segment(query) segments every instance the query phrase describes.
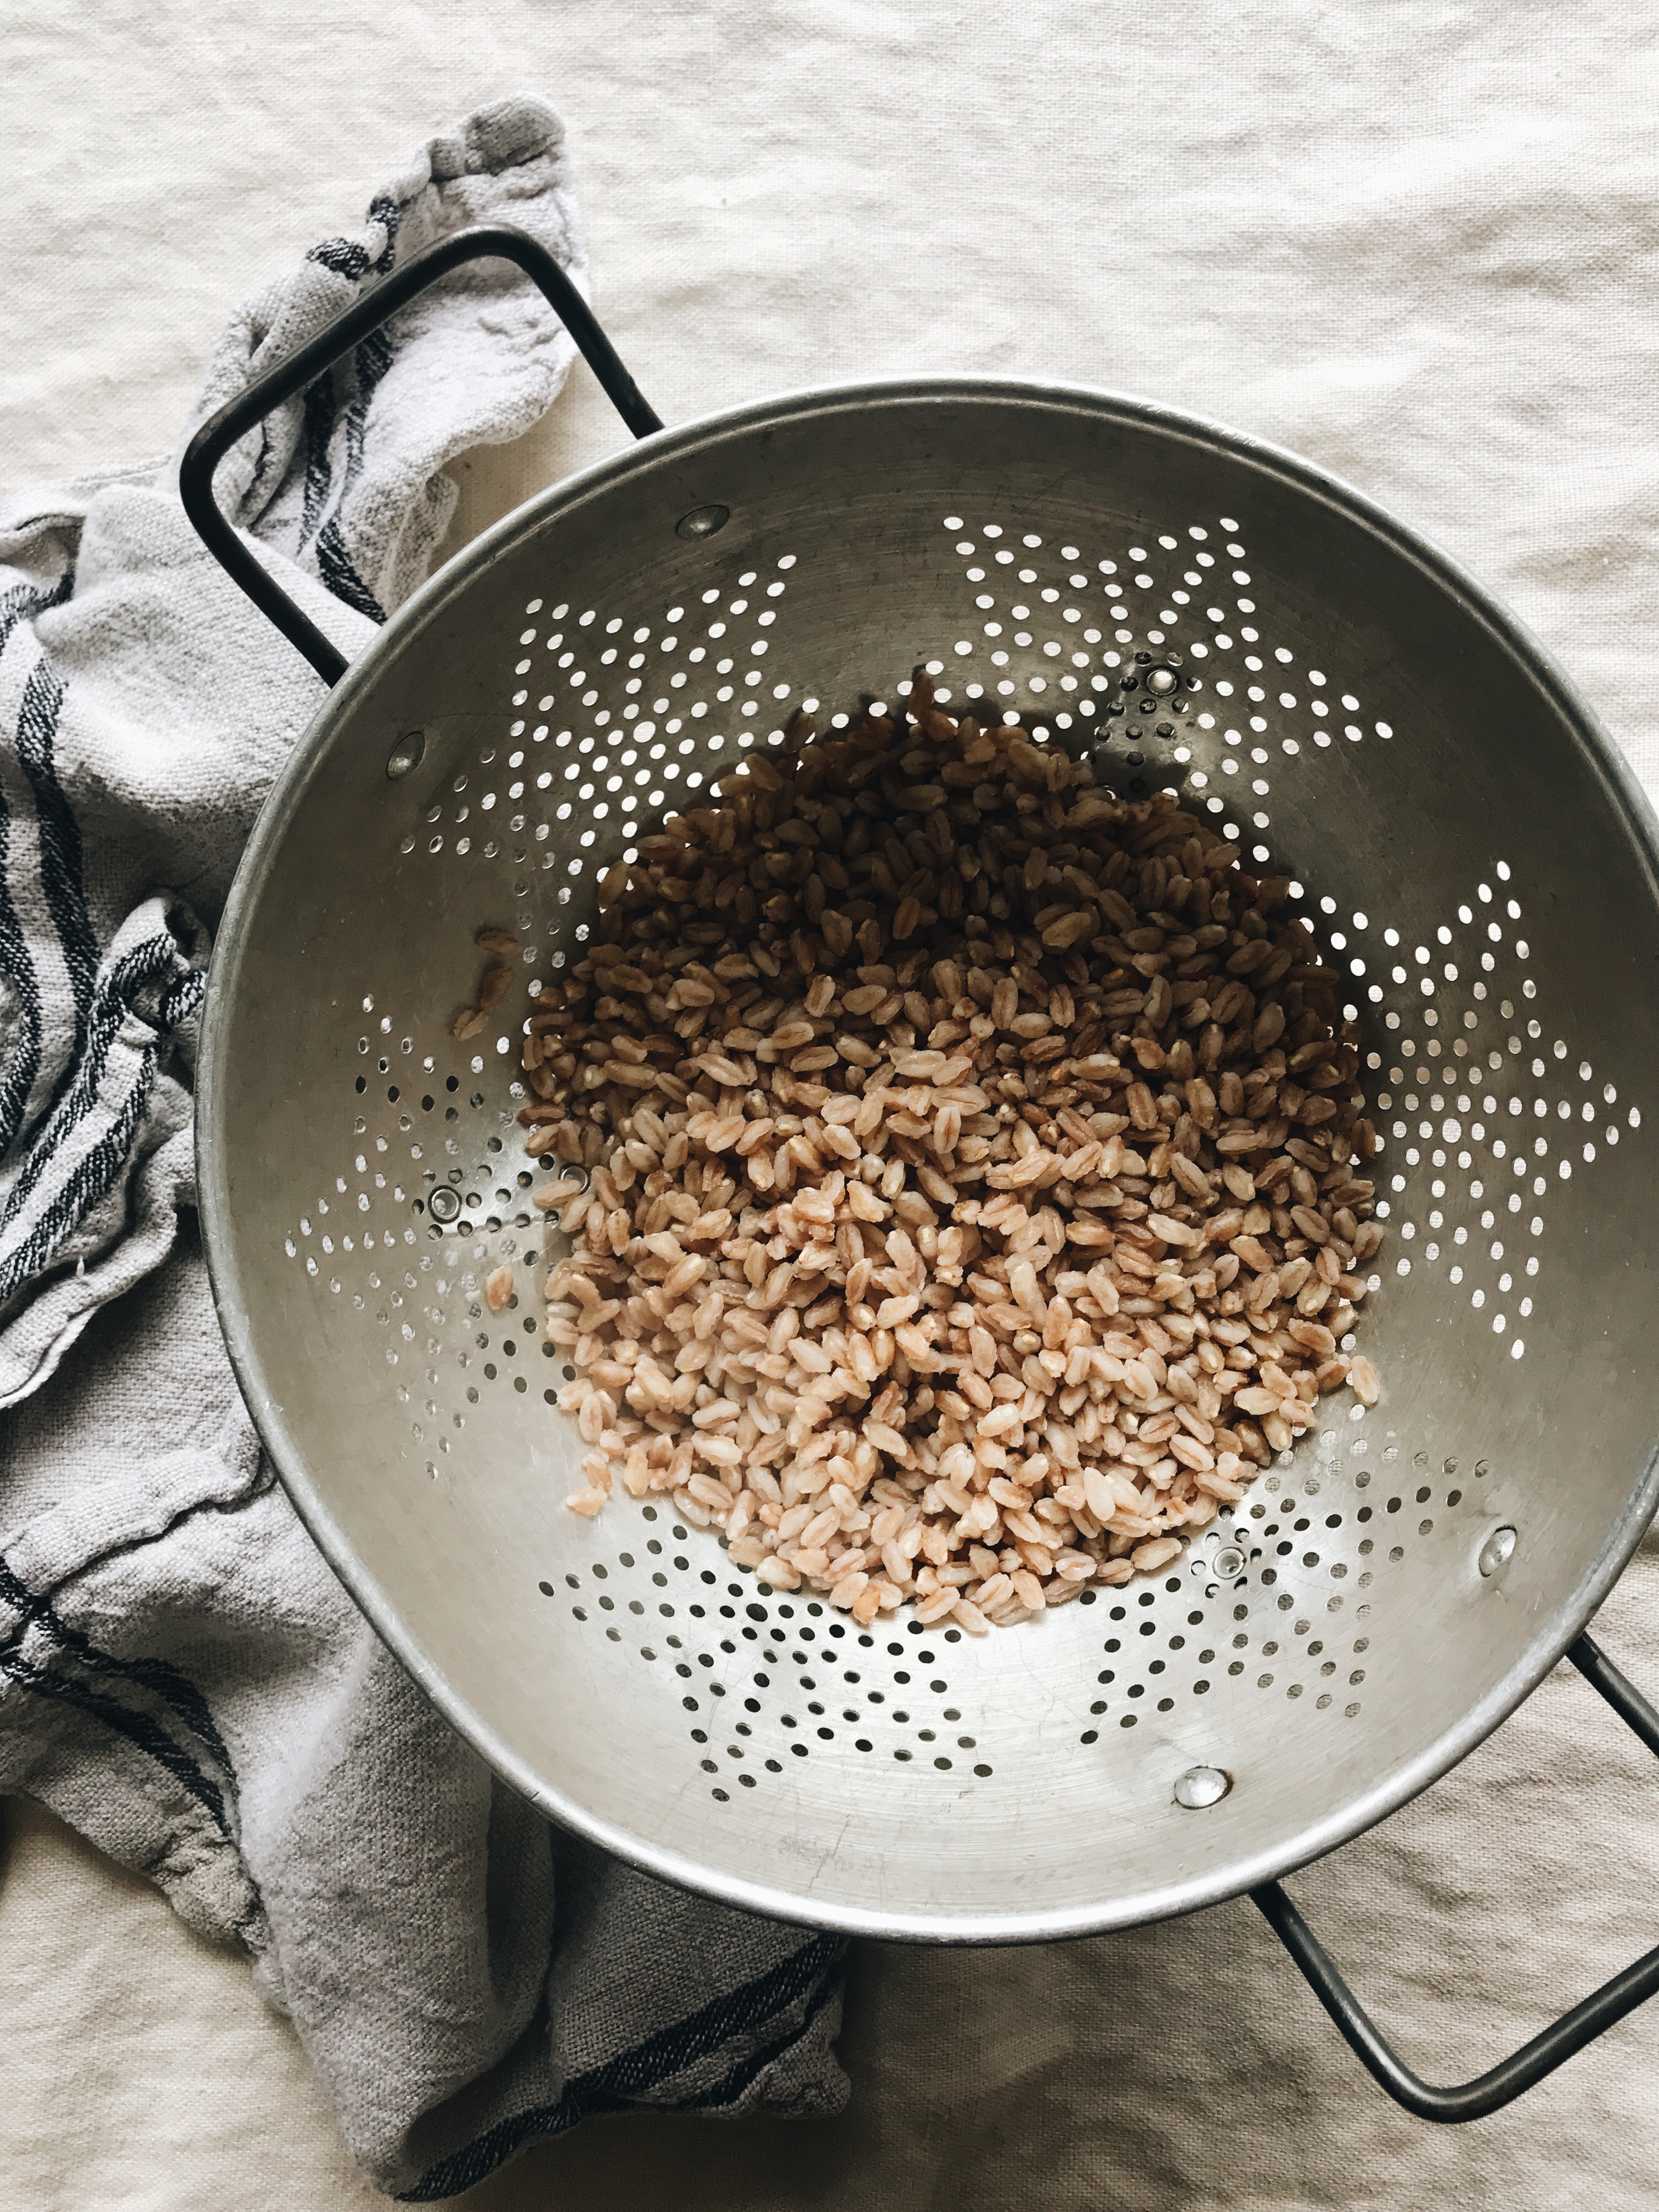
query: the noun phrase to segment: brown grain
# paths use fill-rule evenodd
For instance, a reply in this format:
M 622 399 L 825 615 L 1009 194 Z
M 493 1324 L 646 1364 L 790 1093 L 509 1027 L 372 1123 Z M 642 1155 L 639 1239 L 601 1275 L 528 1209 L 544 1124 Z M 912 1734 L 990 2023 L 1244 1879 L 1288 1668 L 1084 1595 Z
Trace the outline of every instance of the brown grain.
M 1019 727 L 951 720 L 919 671 L 902 722 L 866 714 L 819 740 L 804 719 L 605 877 L 592 948 L 538 1000 L 523 1047 L 532 1148 L 578 1170 L 536 1193 L 571 1245 L 547 1272 L 548 1334 L 579 1370 L 559 1399 L 589 1448 L 572 1510 L 598 1512 L 617 1471 L 630 1495 L 663 1494 L 775 1589 L 812 1589 L 863 1623 L 903 1603 L 979 1633 L 1168 1565 L 1346 1380 L 1374 1404 L 1375 1370 L 1345 1354 L 1380 1232 L 1364 1166 L 1377 1148 L 1356 1082 L 1358 1043 L 1307 924 L 1284 913 L 1288 884 L 1243 872 L 1237 851 L 1165 794 L 1127 804 Z M 492 966 L 466 1018 L 481 1022 L 509 978 Z

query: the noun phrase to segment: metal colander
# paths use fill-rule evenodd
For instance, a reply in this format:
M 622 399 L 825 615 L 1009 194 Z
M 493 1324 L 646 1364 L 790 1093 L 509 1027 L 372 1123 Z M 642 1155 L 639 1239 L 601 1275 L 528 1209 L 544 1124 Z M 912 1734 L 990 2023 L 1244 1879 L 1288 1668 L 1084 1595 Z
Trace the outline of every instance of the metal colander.
M 1449 561 L 1310 465 L 1166 410 L 1083 389 L 940 376 L 797 393 L 662 432 L 533 500 L 449 563 L 343 675 L 270 798 L 239 877 L 212 969 L 198 1114 L 204 1218 L 223 1324 L 248 1401 L 299 1510 L 374 1624 L 465 1736 L 548 1814 L 658 1875 L 763 1912 L 885 1936 L 1008 1941 L 1115 1929 L 1229 1898 L 1324 1852 L 1403 1802 L 1478 1743 L 1564 1654 L 1632 1551 L 1656 1501 L 1650 1361 L 1659 1180 L 1644 1106 L 1658 1048 L 1653 823 L 1611 745 L 1538 647 Z M 581 956 L 600 872 L 805 705 L 893 697 L 922 659 L 952 711 L 1006 709 L 1131 794 L 1162 788 L 1277 871 L 1350 978 L 1388 1232 L 1360 1328 L 1384 1390 L 1369 1414 L 1346 1396 L 1170 1572 L 981 1640 L 893 1615 L 865 1632 L 808 1595 L 774 1594 L 660 1501 L 615 1498 L 592 1522 L 563 1510 L 584 1448 L 552 1401 L 568 1367 L 544 1338 L 540 1282 L 557 1249 L 515 1118 L 524 988 L 465 1043 L 449 1028 L 476 983 L 479 925 L 514 927 L 530 994 Z M 1148 659 L 1180 672 L 1173 697 L 1125 684 Z M 503 1262 L 517 1272 L 511 1306 L 491 1314 L 482 1282 Z

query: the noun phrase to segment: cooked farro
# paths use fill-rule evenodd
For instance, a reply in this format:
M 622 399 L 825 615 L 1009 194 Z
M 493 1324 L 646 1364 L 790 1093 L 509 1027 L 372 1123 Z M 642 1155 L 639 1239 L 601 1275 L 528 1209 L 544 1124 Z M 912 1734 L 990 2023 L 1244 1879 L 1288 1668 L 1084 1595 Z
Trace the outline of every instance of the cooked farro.
M 489 1014 L 505 995 L 512 980 L 512 970 L 499 959 L 492 961 L 483 971 L 474 1004 L 461 1010 L 452 1024 L 452 1036 L 462 1041 L 481 1031 Z M 500 927 L 486 927 L 476 932 L 475 941 L 482 950 L 497 955 L 513 955 L 520 949 L 520 940 L 515 933 Z
M 1283 914 L 1288 884 L 1244 873 L 1237 850 L 1164 794 L 1127 804 L 1019 726 L 951 720 L 918 671 L 901 718 L 868 714 L 821 739 L 797 716 L 779 749 L 741 761 L 710 802 L 671 821 L 604 878 L 595 942 L 566 979 L 546 987 L 525 1028 L 529 1149 L 576 1168 L 537 1193 L 572 1246 L 547 1272 L 548 1334 L 580 1370 L 560 1396 L 590 1449 L 571 1510 L 598 1512 L 617 1471 L 630 1494 L 666 1493 L 687 1522 L 723 1530 L 732 1558 L 776 1589 L 811 1588 L 863 1623 L 903 1603 L 977 1632 L 1168 1565 L 1346 1381 L 1374 1403 L 1376 1372 L 1342 1350 L 1365 1292 L 1360 1270 L 1381 1242 L 1362 1165 L 1377 1149 L 1356 1084 L 1357 1039 L 1307 924 Z

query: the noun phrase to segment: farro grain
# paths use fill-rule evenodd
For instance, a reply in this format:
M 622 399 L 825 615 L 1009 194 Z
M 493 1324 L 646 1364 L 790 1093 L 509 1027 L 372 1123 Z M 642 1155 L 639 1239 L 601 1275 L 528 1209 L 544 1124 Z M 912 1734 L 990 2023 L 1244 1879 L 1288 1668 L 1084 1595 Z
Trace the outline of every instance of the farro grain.
M 630 1495 L 662 1494 L 775 1589 L 815 1589 L 862 1626 L 902 1604 L 977 1634 L 1168 1565 L 1345 1382 L 1375 1404 L 1376 1370 L 1338 1350 L 1365 1294 L 1361 1268 L 1382 1243 L 1364 1166 L 1378 1147 L 1356 1087 L 1357 1039 L 1307 925 L 1281 915 L 1289 883 L 1246 874 L 1237 852 L 1165 795 L 1126 804 L 1019 728 L 946 717 L 918 671 L 902 720 L 870 715 L 821 739 L 797 716 L 779 751 L 744 760 L 710 802 L 672 820 L 603 878 L 596 942 L 538 1000 L 524 1039 L 526 1148 L 590 1173 L 547 1182 L 535 1196 L 572 1245 L 547 1271 L 548 1335 L 578 1370 L 559 1397 L 589 1449 L 572 1510 L 598 1512 L 617 1468 Z M 489 967 L 455 1033 L 476 1034 L 512 980 L 502 962 Z M 505 1268 L 485 1285 L 492 1311 L 512 1293 Z M 517 951 L 511 932 L 487 930 L 486 951 Z

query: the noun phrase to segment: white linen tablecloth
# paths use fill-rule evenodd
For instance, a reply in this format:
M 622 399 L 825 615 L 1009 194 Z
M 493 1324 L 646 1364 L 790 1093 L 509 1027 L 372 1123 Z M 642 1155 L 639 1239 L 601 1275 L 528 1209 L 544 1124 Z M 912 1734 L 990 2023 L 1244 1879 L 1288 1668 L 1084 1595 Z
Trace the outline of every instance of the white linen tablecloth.
M 943 0 L 561 1 L 391 0 L 64 12 L 29 0 L 8 15 L 0 480 L 19 483 L 145 458 L 167 444 L 229 304 L 280 269 L 421 133 L 500 93 L 540 89 L 566 118 L 583 191 L 599 313 L 647 396 L 669 421 L 778 387 L 916 367 L 1052 374 L 1154 395 L 1283 442 L 1346 475 L 1467 562 L 1564 659 L 1651 788 L 1659 784 L 1652 637 L 1658 612 L 1659 19 L 1594 0 L 1569 9 L 1513 0 L 1249 0 L 1141 9 L 1061 0 L 970 9 Z M 538 2150 L 464 2200 L 471 2208 L 794 2212 L 794 2208 L 1147 2212 L 1358 2212 L 1454 2203 L 1474 2212 L 1647 2212 L 1659 2142 L 1659 2007 L 1637 2015 L 1516 2107 L 1465 2130 L 1435 2130 L 1395 2112 L 1362 2075 L 1248 1904 L 1179 1923 L 1056 1949 L 950 1954 L 863 1947 L 848 1994 L 852 2108 L 831 2123 L 597 2122 Z M 243 1962 L 196 1942 L 150 1891 L 106 1869 L 40 1815 L 11 1807 L 0 1897 L 0 2201 L 26 2212 L 323 2212 L 378 2202 L 336 2141 L 290 2032 L 260 2006 Z M 1560 1674 L 1454 1776 L 1376 1832 L 1290 1885 L 1410 2059 L 1439 2079 L 1478 2070 L 1659 1936 L 1659 1774 L 1583 1684 Z M 581 369 L 548 422 L 518 447 L 466 462 L 453 544 L 534 489 L 621 441 L 605 404 Z M 1599 1634 L 1641 1685 L 1659 1692 L 1659 1551 L 1646 1549 L 1606 1608 Z

